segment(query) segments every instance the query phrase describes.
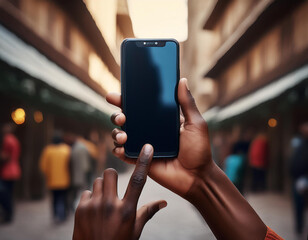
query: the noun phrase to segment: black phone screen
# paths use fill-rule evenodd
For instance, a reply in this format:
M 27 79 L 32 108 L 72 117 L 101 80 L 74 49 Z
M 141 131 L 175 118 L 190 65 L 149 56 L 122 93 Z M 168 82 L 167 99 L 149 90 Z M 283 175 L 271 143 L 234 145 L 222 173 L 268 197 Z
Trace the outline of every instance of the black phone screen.
M 122 103 L 123 111 L 126 116 L 126 122 L 123 128 L 126 132 L 128 137 L 125 146 L 125 152 L 127 156 L 133 157 L 137 157 L 143 145 L 149 142 L 154 148 L 154 157 L 174 157 L 178 155 L 179 141 L 179 108 L 177 100 L 177 89 L 179 76 L 178 57 L 179 52 L 178 47 L 178 43 L 174 40 L 143 40 L 129 39 L 122 42 L 121 61 L 121 73 Z

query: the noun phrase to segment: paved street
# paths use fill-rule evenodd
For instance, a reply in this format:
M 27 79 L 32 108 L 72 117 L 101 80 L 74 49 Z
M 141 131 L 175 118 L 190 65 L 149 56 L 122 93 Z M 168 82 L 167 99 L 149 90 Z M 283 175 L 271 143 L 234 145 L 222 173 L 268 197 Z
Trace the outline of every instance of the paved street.
M 153 200 L 164 199 L 168 201 L 168 206 L 157 214 L 146 227 L 142 235 L 141 239 L 148 240 L 166 239 L 171 240 L 188 240 L 186 239 L 194 240 L 215 239 L 209 229 L 192 206 L 166 189 L 163 189 L 149 178 L 140 200 L 140 205 Z M 71 239 L 73 224 L 73 217 L 72 215 L 66 223 L 59 225 L 52 224 L 49 206 L 49 199 L 47 198 L 41 201 L 23 202 L 17 203 L 15 220 L 13 224 L 0 226 L 0 239 L 3 240 L 54 240 Z M 290 200 L 279 195 L 268 193 L 269 194 L 251 195 L 246 197 L 254 207 L 263 220 L 283 237 L 290 240 L 296 239 L 293 233 L 293 227 L 291 205 Z M 131 170 L 126 173 L 119 176 L 119 192 L 122 196 L 131 173 Z

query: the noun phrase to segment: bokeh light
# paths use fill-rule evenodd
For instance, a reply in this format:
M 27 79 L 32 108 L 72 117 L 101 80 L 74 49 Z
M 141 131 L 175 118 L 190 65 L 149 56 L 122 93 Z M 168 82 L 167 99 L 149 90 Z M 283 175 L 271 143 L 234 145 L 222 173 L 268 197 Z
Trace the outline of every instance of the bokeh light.
M 24 109 L 20 108 L 17 108 L 16 110 L 11 113 L 12 120 L 18 125 L 24 124 L 26 115 Z
M 277 126 L 277 120 L 274 118 L 270 118 L 268 121 L 268 126 L 273 128 Z
M 37 123 L 41 123 L 43 120 L 43 116 L 42 112 L 38 111 L 35 111 L 33 115 L 34 121 Z

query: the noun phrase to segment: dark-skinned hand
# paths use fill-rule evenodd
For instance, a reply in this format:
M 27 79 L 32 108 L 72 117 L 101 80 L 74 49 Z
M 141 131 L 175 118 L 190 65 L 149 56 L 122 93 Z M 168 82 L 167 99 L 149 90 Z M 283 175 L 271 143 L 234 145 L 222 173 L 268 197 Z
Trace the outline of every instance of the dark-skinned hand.
M 157 182 L 191 202 L 199 211 L 215 235 L 217 239 L 229 240 L 236 239 L 250 239 L 259 240 L 264 239 L 267 231 L 266 225 L 262 221 L 253 209 L 223 172 L 212 160 L 207 126 L 196 106 L 193 98 L 188 88 L 186 79 L 181 79 L 178 86 L 178 99 L 183 115 L 181 116 L 180 139 L 179 153 L 177 158 L 171 159 L 162 159 L 153 161 L 148 175 Z M 135 163 L 136 161 L 125 156 L 123 145 L 129 137 L 126 133 L 116 128 L 112 134 L 115 141 L 115 147 L 114 152 L 116 156 L 129 163 Z M 121 96 L 117 94 L 108 94 L 107 101 L 116 106 L 121 107 Z M 112 122 L 121 127 L 125 122 L 125 115 L 122 113 L 117 113 L 112 116 Z
M 180 117 L 181 121 L 180 132 L 180 144 L 178 157 L 171 159 L 155 159 L 152 164 L 150 169 L 149 176 L 158 183 L 183 197 L 189 190 L 196 179 L 205 174 L 206 170 L 211 166 L 212 162 L 208 131 L 207 125 L 197 108 L 194 100 L 187 86 L 187 79 L 184 78 L 180 80 L 178 87 L 178 101 L 180 105 L 182 113 Z M 127 134 L 123 131 L 115 128 L 112 133 L 115 144 L 114 154 L 125 162 L 136 164 L 136 160 L 125 156 L 123 144 L 127 141 Z M 109 93 L 106 98 L 108 102 L 120 108 L 121 108 L 121 94 Z M 121 111 L 112 115 L 111 119 L 114 124 L 122 127 L 126 120 L 126 117 Z
M 78 206 L 76 211 L 73 238 L 73 240 L 134 240 L 139 239 L 144 226 L 148 220 L 152 218 L 155 213 L 167 205 L 166 201 L 162 200 L 150 203 L 142 207 L 136 212 L 138 200 L 144 186 L 150 166 L 153 155 L 153 148 L 150 144 L 145 144 L 141 151 L 123 199 L 118 199 L 117 188 L 117 172 L 113 169 L 108 169 L 104 171 L 103 178 L 97 178 L 93 185 L 93 192 L 89 191 L 83 192 Z

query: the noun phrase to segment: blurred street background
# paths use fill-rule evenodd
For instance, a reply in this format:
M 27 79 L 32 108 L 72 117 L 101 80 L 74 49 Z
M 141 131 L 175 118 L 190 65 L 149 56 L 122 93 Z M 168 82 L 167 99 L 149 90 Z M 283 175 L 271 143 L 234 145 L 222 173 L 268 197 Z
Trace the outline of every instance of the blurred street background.
M 249 201 L 266 224 L 286 239 L 295 240 L 307 239 L 308 230 L 307 207 L 308 177 L 308 0 L 73 0 L 0 0 L 0 235 L 0 239 L 10 240 L 21 239 L 71 239 L 75 206 L 82 191 L 91 188 L 94 179 L 106 168 L 113 167 L 119 172 L 119 192 L 124 193 L 132 168 L 112 155 L 113 143 L 110 133 L 114 126 L 110 122 L 110 114 L 119 110 L 107 104 L 105 97 L 108 92 L 120 92 L 120 45 L 124 38 L 176 38 L 180 43 L 180 61 L 181 77 L 186 77 L 199 109 L 209 125 L 213 157 L 216 163 L 221 167 L 243 195 Z M 160 212 L 146 226 L 140 239 L 185 239 L 198 240 L 215 238 L 196 210 L 187 202 L 148 179 L 140 204 L 159 199 L 167 199 L 168 207 Z M 52 180 L 48 180 L 50 175 L 55 176 Z

